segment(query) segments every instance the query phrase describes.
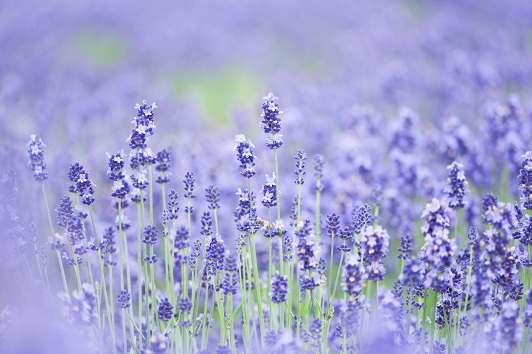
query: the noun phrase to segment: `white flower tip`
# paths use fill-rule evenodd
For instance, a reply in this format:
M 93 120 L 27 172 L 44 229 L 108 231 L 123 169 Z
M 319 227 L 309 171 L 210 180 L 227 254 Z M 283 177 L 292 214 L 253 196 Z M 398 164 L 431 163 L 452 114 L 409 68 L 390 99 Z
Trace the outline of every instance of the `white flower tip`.
M 277 100 L 278 98 L 274 96 L 275 95 L 271 92 L 269 92 L 267 96 L 262 98 L 265 100 Z
M 246 138 L 244 134 L 239 134 L 235 136 L 235 142 L 240 143 L 246 142 Z

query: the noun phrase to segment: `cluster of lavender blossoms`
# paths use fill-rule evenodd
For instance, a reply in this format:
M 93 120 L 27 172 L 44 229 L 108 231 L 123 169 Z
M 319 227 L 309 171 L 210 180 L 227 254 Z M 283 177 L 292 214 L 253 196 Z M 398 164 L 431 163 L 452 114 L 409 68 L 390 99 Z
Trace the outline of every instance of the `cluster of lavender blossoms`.
M 57 259 L 48 258 L 47 249 L 39 244 L 39 227 L 29 227 L 36 267 L 32 273 L 29 261 L 24 265 L 30 278 L 38 278 L 51 307 L 59 309 L 74 331 L 85 339 L 95 353 L 247 353 L 267 350 L 277 353 L 364 353 L 368 352 L 427 353 L 478 353 L 493 349 L 501 353 L 527 353 L 532 347 L 532 262 L 530 258 L 532 241 L 532 153 L 527 151 L 513 177 L 518 183 L 514 193 L 486 194 L 475 176 L 469 179 L 470 161 L 466 156 L 456 156 L 458 134 L 435 151 L 446 151 L 445 165 L 434 176 L 412 159 L 419 137 L 414 131 L 417 121 L 413 112 L 403 109 L 399 126 L 394 129 L 388 147 L 394 169 L 382 171 L 358 155 L 342 161 L 354 169 L 325 164 L 326 155 L 314 155 L 314 181 L 308 181 L 306 149 L 297 149 L 291 194 L 288 185 L 281 196 L 279 185 L 285 186 L 280 113 L 276 97 L 271 93 L 264 98 L 260 125 L 266 134 L 266 148 L 257 148 L 242 134 L 235 136 L 236 161 L 230 184 L 223 176 L 210 174 L 191 162 L 180 186 L 173 186 L 174 158 L 169 147 L 154 154 L 147 141 L 154 135 L 154 105 L 138 104 L 133 129 L 127 141 L 130 148 L 128 167 L 124 151 L 107 155 L 107 185 L 97 189 L 86 168 L 79 163 L 70 164 L 67 176 L 69 196 L 57 195 L 56 219 L 49 217 L 48 246 Z M 28 146 L 29 164 L 44 193 L 47 175 L 42 142 L 33 135 Z M 27 249 L 22 229 L 14 216 L 8 223 L 20 255 Z M 258 157 L 273 150 L 274 165 L 257 166 Z M 366 134 L 378 134 L 370 119 L 360 119 L 360 126 L 368 125 Z M 261 183 L 252 178 L 261 171 L 272 171 Z M 236 191 L 233 208 L 225 208 Z M 478 340 L 482 338 L 494 338 L 493 344 Z M 443 178 L 447 164 L 448 178 Z M 11 181 L 11 174 L 1 181 Z M 352 182 L 361 190 L 350 188 Z M 418 213 L 420 227 L 415 227 Z M 232 178 L 239 173 L 244 179 Z

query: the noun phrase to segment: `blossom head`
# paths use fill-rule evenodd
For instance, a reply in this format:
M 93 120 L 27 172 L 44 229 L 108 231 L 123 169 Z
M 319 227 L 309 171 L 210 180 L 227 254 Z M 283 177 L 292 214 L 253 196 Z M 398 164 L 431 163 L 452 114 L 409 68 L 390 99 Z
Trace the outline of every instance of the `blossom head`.
M 277 102 L 278 98 L 276 97 L 271 92 L 265 97 L 263 97 L 264 101 L 262 105 L 262 115 L 261 113 L 262 120 L 260 124 L 264 131 L 268 136 L 266 142 L 267 147 L 271 149 L 276 149 L 282 146 L 283 143 L 282 138 L 280 121 L 281 123 L 280 114 L 283 114 L 279 109 Z
M 46 169 L 46 165 L 44 161 L 44 149 L 45 145 L 40 138 L 37 140 L 35 135 L 31 135 L 30 140 L 27 145 L 29 157 L 28 166 L 32 169 L 34 178 L 38 182 L 42 182 L 48 178 L 48 173 Z

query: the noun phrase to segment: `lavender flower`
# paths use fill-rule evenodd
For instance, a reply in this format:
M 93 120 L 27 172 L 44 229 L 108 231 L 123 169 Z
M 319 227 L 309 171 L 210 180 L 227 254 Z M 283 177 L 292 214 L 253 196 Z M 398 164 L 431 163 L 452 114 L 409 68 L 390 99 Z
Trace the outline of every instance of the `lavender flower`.
M 239 203 L 234 213 L 237 230 L 241 232 L 246 233 L 253 235 L 258 231 L 260 227 L 258 219 L 256 212 L 257 212 L 255 205 L 255 195 L 252 191 L 251 196 L 251 203 L 249 199 L 250 195 L 247 189 L 241 190 L 239 188 L 236 194 L 239 196 Z
M 528 290 L 526 302 L 526 307 L 523 314 L 523 325 L 527 328 L 532 328 L 532 288 Z
M 195 241 L 194 239 L 193 245 L 192 252 L 191 252 L 189 264 L 191 269 L 195 269 L 197 264 L 197 260 L 198 260 L 201 254 L 200 251 L 202 245 L 201 241 L 196 239 Z
M 189 297 L 182 297 L 179 302 L 178 307 L 179 309 L 182 314 L 187 314 L 192 308 L 192 303 Z
M 347 252 L 345 253 L 351 252 L 352 249 L 347 245 L 347 241 L 352 241 L 353 239 L 353 233 L 351 229 L 347 226 L 342 230 L 341 230 L 339 235 L 338 236 L 342 241 L 343 239 L 343 244 L 338 246 L 337 247 L 338 250 L 342 252 Z
M 310 336 L 312 340 L 312 346 L 316 348 L 319 348 L 321 344 L 322 338 L 322 328 L 323 324 L 321 318 L 317 318 L 312 321 L 312 322 L 309 329 L 310 333 Z
M 322 182 L 323 174 L 324 160 L 323 156 L 318 154 L 319 155 L 315 155 L 314 160 L 314 175 L 316 179 L 316 182 L 314 188 L 317 191 L 321 191 L 323 190 L 323 186 Z
M 122 153 L 117 153 L 119 154 L 113 155 L 107 154 L 109 161 L 108 163 L 109 169 L 107 172 L 108 178 L 113 181 L 119 181 L 125 178 L 125 173 L 124 175 L 123 169 L 125 165 L 125 163 L 122 156 Z
M 274 207 L 277 205 L 277 194 L 276 181 L 276 177 L 275 173 L 273 173 L 271 179 L 267 174 L 266 177 L 266 182 L 262 188 L 261 193 L 263 194 L 262 203 L 265 207 L 269 208 Z
M 310 220 L 305 220 L 304 222 L 302 221 L 300 226 L 296 232 L 296 236 L 298 240 L 298 259 L 299 269 L 303 271 L 316 269 L 319 261 L 319 248 L 315 241 L 315 235 L 311 231 L 311 226 Z
M 231 354 L 231 350 L 227 345 L 223 345 L 219 343 L 217 345 L 216 354 Z
M 195 177 L 194 173 L 190 172 L 185 173 L 185 178 L 183 181 L 185 190 L 184 197 L 188 199 L 189 203 L 192 199 L 196 198 L 196 194 L 194 194 L 195 184 Z M 185 213 L 189 215 L 191 215 L 192 214 L 194 210 L 192 206 L 187 205 L 184 209 Z
M 168 172 L 171 166 L 172 158 L 170 151 L 164 149 L 156 153 L 155 159 L 157 164 L 155 168 L 157 173 L 157 177 L 156 182 L 160 184 L 164 184 L 170 181 L 169 177 L 170 173 Z
M 225 246 L 222 240 L 220 240 L 216 237 L 212 237 L 206 249 L 205 264 L 203 269 L 202 280 L 203 281 L 202 286 L 209 286 L 210 289 L 214 286 L 211 282 L 213 276 L 217 274 L 217 271 L 222 271 L 225 263 Z
M 503 289 L 506 296 L 516 296 L 516 285 L 519 285 L 518 262 L 519 258 L 514 247 L 509 247 L 509 244 L 513 238 L 513 232 L 518 226 L 514 208 L 511 204 L 505 205 L 500 203 L 486 212 L 485 217 L 486 222 L 490 223 L 492 227 L 488 229 L 484 232 L 484 239 L 487 244 L 484 253 L 479 261 L 483 263 L 487 266 L 487 274 L 493 282 Z
M 408 258 L 405 262 L 402 274 L 401 274 L 399 279 L 403 285 L 407 286 L 416 287 L 422 287 L 425 279 L 426 268 L 424 262 L 416 258 Z
M 102 243 L 100 247 L 102 251 L 101 257 L 105 260 L 104 264 L 107 266 L 112 266 L 117 263 L 112 261 L 112 255 L 116 252 L 115 243 L 115 228 L 109 227 L 105 229 Z
M 204 212 L 201 218 L 201 229 L 200 233 L 205 237 L 207 238 L 212 236 L 213 234 L 212 227 L 213 223 L 213 219 L 211 213 L 209 212 Z
M 69 191 L 73 193 L 77 193 L 81 198 L 82 203 L 87 205 L 91 205 L 95 200 L 94 196 L 93 198 L 94 191 L 93 189 L 94 185 L 90 179 L 88 174 L 85 170 L 83 166 L 78 163 L 69 166 L 68 177 L 72 185 L 69 187 Z
M 115 198 L 118 198 L 121 204 L 121 207 L 124 208 L 128 206 L 128 203 L 126 199 L 125 199 L 131 190 L 128 182 L 124 179 L 121 180 L 115 183 L 113 187 L 112 186 L 112 191 L 111 196 Z M 118 210 L 118 205 L 116 207 Z
M 406 260 L 409 256 L 410 254 L 413 250 L 413 245 L 414 239 L 409 233 L 405 233 L 407 234 L 402 235 L 400 241 L 400 248 L 398 248 L 399 253 L 398 256 L 399 259 Z
M 387 232 L 380 225 L 374 226 L 369 225 L 363 230 L 360 236 L 360 249 L 362 253 L 363 261 L 367 271 L 368 279 L 375 281 L 383 280 L 385 272 L 383 261 L 382 261 L 388 252 L 390 238 Z
M 327 235 L 332 238 L 339 236 L 341 228 L 340 225 L 340 216 L 333 212 L 332 214 L 328 215 L 327 214 L 326 227 Z
M 372 192 L 372 199 L 375 207 L 379 207 L 381 206 L 383 190 L 382 191 L 382 187 L 380 184 L 376 184 L 373 189 Z
M 174 242 L 175 254 L 175 261 L 177 265 L 186 264 L 190 260 L 186 254 L 188 250 L 190 243 L 190 237 L 189 230 L 184 226 L 182 226 L 176 230 Z
M 173 308 L 169 301 L 168 302 L 168 298 L 165 298 L 164 300 L 159 303 L 158 310 L 158 318 L 161 320 L 166 322 L 172 319 L 173 315 Z
M 88 325 L 93 325 L 98 315 L 97 312 L 97 298 L 96 293 L 92 285 L 85 283 L 82 286 L 81 291 L 75 290 L 72 296 L 67 296 L 63 297 L 64 301 L 69 305 L 68 310 L 71 319 L 79 323 L 82 323 Z
M 211 210 L 216 210 L 220 208 L 219 201 L 220 203 L 220 193 L 218 192 L 218 188 L 213 186 L 214 185 L 211 185 L 205 189 L 206 192 L 205 197 L 206 197 L 209 204 L 208 208 Z
M 467 315 L 462 315 L 460 318 L 460 325 L 459 332 L 460 336 L 465 336 L 467 333 L 467 329 L 469 328 L 470 324 L 469 319 Z
M 521 339 L 523 333 L 519 318 L 519 305 L 513 301 L 509 301 L 502 304 L 500 315 L 497 317 L 492 319 L 486 328 L 486 335 L 494 340 L 489 341 L 491 348 L 496 349 L 502 352 L 513 352 L 517 346 L 517 344 Z
M 295 184 L 299 185 L 303 185 L 304 184 L 304 180 L 303 178 L 306 173 L 304 170 L 305 166 L 305 162 L 307 158 L 306 152 L 303 150 L 298 150 L 298 151 L 295 157 L 296 163 L 296 171 L 294 172 L 297 177 L 296 176 Z
M 42 268 L 47 268 L 48 262 L 48 256 L 45 245 L 40 247 L 36 247 L 34 251 L 34 255 L 37 257 L 37 261 L 39 261 Z
M 293 246 L 293 241 L 291 237 L 289 236 L 287 232 L 283 232 L 282 237 L 282 242 L 283 256 L 285 261 L 291 261 L 293 256 L 292 254 Z
M 178 196 L 177 192 L 173 189 L 171 189 L 168 194 L 168 197 L 166 213 L 166 217 L 168 221 L 174 221 L 178 219 L 179 204 L 178 203 Z
M 65 196 L 63 196 L 60 200 L 58 207 L 56 208 L 57 218 L 57 222 L 59 226 L 67 227 L 70 222 L 70 221 L 74 214 L 74 210 L 72 205 L 72 201 L 69 197 Z
M 29 159 L 28 166 L 32 169 L 34 178 L 38 182 L 42 182 L 48 178 L 48 173 L 46 169 L 46 165 L 44 161 L 44 149 L 45 145 L 40 138 L 37 142 L 36 135 L 31 135 L 30 140 L 27 145 L 28 147 Z
M 222 270 L 225 270 L 225 276 L 223 282 L 222 280 L 221 289 L 225 295 L 232 295 L 236 294 L 238 287 L 237 261 L 235 257 L 231 255 L 225 256 L 225 262 Z
M 449 201 L 449 207 L 453 209 L 462 208 L 466 206 L 466 201 L 464 200 L 465 194 L 469 192 L 468 187 L 468 183 L 465 177 L 462 165 L 455 161 L 446 168 L 449 170 L 449 176 L 447 180 L 449 186 L 444 190 L 447 196 Z
M 142 190 L 146 189 L 149 185 L 149 183 L 148 172 L 146 168 L 141 168 L 137 171 L 135 171 L 131 174 L 130 178 L 131 177 L 133 187 L 138 188 L 136 189 Z
M 468 245 L 471 246 L 475 246 L 476 243 L 478 238 L 478 232 L 476 228 L 472 226 L 469 231 L 468 234 Z
M 343 268 L 342 273 L 342 288 L 348 295 L 353 296 L 358 296 L 362 292 L 364 285 L 364 281 L 367 277 L 364 269 L 361 263 L 358 255 L 355 253 L 350 255 Z
M 271 280 L 271 289 L 270 295 L 273 303 L 279 303 L 287 301 L 288 290 L 289 292 L 288 283 L 288 276 L 281 276 L 278 271 L 274 275 Z
M 355 234 L 359 234 L 363 231 L 365 227 L 371 223 L 373 218 L 371 214 L 371 209 L 368 204 L 364 204 L 363 206 L 355 208 L 352 213 L 353 220 L 352 221 L 352 228 Z
M 281 147 L 283 143 L 282 139 L 280 121 L 279 115 L 283 113 L 279 109 L 277 102 L 278 98 L 276 97 L 270 92 L 267 96 L 263 98 L 264 102 L 262 106 L 262 120 L 260 124 L 266 134 L 269 134 L 266 140 L 266 144 L 268 148 L 272 149 L 276 149 Z
M 135 109 L 137 109 L 137 113 L 136 116 L 132 122 L 135 124 L 135 129 L 133 130 L 131 135 L 128 139 L 130 146 L 132 150 L 141 149 L 145 149 L 147 145 L 146 146 L 146 141 L 149 136 L 153 135 L 155 127 L 154 120 L 154 111 L 157 107 L 154 102 L 152 105 L 147 105 L 145 100 L 142 104 L 136 104 Z
M 256 158 L 253 152 L 254 145 L 250 141 L 246 139 L 245 135 L 241 134 L 236 136 L 235 137 L 236 146 L 235 144 L 235 150 L 237 154 L 237 159 L 240 163 L 239 167 L 242 169 L 241 174 L 244 177 L 249 178 L 253 177 L 256 173 L 254 169 L 255 163 Z
M 524 209 L 532 210 L 532 152 L 527 150 L 527 153 L 522 156 L 523 160 L 519 174 L 518 178 L 519 180 L 519 188 L 521 191 L 521 200 Z
M 482 206 L 483 210 L 487 211 L 490 210 L 492 206 L 497 206 L 498 202 L 497 198 L 492 194 L 490 193 L 483 198 L 482 202 Z
M 523 217 L 525 218 L 521 224 L 521 231 L 520 229 L 521 236 L 519 239 L 520 243 L 524 245 L 525 247 L 531 245 L 532 243 L 532 218 L 529 214 Z
M 158 237 L 158 231 L 156 227 L 154 226 L 146 226 L 144 229 L 143 234 L 143 238 L 142 242 L 146 244 L 147 245 L 152 245 L 156 244 L 158 240 L 157 235 Z
M 187 318 L 192 308 L 192 303 L 188 296 L 181 298 L 178 304 L 178 307 L 181 314 L 181 318 L 182 318 L 179 325 L 183 327 L 189 327 L 193 325 L 193 322 Z
M 437 287 L 442 285 L 443 278 L 442 271 L 453 263 L 456 250 L 455 240 L 449 238 L 449 226 L 448 207 L 437 199 L 433 199 L 431 203 L 427 204 L 425 209 L 421 217 L 425 218 L 426 222 L 421 228 L 424 237 L 426 242 L 422 249 L 422 258 L 430 269 L 426 276 L 425 287 Z
M 131 296 L 128 292 L 127 290 L 121 290 L 120 294 L 118 294 L 118 302 L 120 303 L 120 307 L 123 309 L 125 309 L 129 308 L 131 304 L 130 303 Z

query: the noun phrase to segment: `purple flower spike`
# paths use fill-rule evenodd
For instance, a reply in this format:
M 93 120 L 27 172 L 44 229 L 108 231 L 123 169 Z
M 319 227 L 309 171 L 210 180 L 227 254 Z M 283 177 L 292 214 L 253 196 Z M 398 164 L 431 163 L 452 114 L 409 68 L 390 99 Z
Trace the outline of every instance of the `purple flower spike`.
M 38 182 L 42 182 L 48 178 L 48 173 L 46 169 L 46 165 L 44 161 L 44 152 L 43 148 L 46 146 L 39 137 L 38 141 L 35 135 L 31 135 L 30 140 L 27 145 L 28 147 L 29 159 L 28 166 L 32 169 L 34 178 Z
M 266 134 L 269 134 L 266 140 L 266 144 L 268 148 L 273 149 L 280 148 L 283 144 L 281 132 L 281 128 L 279 115 L 283 113 L 280 111 L 277 102 L 278 98 L 276 97 L 271 92 L 265 97 L 263 97 L 264 101 L 262 107 L 262 120 L 260 124 Z

